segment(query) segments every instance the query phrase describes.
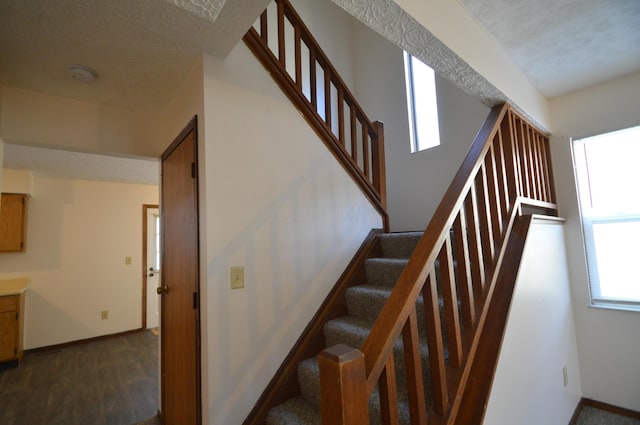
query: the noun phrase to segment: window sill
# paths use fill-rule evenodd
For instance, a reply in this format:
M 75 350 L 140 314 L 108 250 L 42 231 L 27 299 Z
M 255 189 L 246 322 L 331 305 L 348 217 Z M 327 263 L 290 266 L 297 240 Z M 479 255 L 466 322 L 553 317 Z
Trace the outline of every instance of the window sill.
M 640 313 L 640 306 L 627 305 L 611 304 L 591 304 L 587 306 L 590 308 L 609 310 L 625 311 L 632 312 Z

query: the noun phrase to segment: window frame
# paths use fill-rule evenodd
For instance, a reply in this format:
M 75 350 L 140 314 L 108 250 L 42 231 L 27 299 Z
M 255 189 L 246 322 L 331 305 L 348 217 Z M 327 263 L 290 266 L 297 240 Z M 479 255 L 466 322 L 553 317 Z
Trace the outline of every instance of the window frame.
M 640 209 L 637 205 L 629 207 L 623 204 L 604 208 L 598 203 L 593 205 L 592 179 L 596 178 L 593 167 L 589 169 L 589 161 L 586 155 L 586 143 L 607 143 L 607 138 L 615 137 L 615 133 L 620 133 L 632 131 L 640 135 L 640 126 L 628 128 L 583 138 L 571 140 L 571 150 L 574 166 L 574 173 L 585 257 L 588 275 L 590 307 L 640 312 L 640 298 L 602 295 L 601 278 L 598 263 L 598 250 L 595 239 L 594 225 L 618 224 L 627 223 L 640 223 Z M 640 241 L 635 244 L 640 249 Z
M 430 67 L 408 52 L 403 52 L 405 75 L 405 79 L 407 103 L 408 119 L 410 135 L 411 152 L 415 153 L 430 149 L 439 146 L 441 143 L 439 124 L 439 116 L 437 100 L 437 89 L 435 79 L 435 71 Z M 422 66 L 427 67 L 433 77 L 428 83 L 431 86 L 429 91 L 434 94 L 425 100 L 431 103 L 429 110 L 434 115 L 429 117 L 430 122 L 429 135 L 427 136 L 421 131 L 418 125 L 416 99 L 419 94 L 416 89 L 414 61 L 419 61 Z

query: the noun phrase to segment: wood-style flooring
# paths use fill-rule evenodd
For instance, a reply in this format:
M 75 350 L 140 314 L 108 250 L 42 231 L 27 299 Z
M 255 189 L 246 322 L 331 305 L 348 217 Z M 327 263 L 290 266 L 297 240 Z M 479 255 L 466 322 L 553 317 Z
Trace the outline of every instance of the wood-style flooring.
M 149 331 L 145 331 L 63 348 L 57 351 L 36 353 L 24 355 L 22 366 L 0 371 L 0 425 L 129 425 L 152 417 L 158 412 L 158 361 L 159 339 Z

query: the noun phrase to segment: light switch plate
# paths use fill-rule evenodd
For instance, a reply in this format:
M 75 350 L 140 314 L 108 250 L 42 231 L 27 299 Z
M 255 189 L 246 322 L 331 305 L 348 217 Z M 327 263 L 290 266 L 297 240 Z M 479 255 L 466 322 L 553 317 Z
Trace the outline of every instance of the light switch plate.
M 244 288 L 244 266 L 230 266 L 230 285 L 231 289 L 239 289 Z

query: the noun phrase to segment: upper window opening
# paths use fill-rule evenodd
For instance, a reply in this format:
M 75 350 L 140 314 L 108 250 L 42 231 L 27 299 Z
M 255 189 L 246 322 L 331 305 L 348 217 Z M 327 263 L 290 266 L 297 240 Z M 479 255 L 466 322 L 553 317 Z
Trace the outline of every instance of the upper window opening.
M 408 53 L 404 51 L 405 73 L 405 77 L 407 93 L 411 147 L 412 154 L 416 152 L 440 145 L 440 138 L 435 81 L 435 74 L 433 69 Z
M 637 160 L 640 156 L 640 126 L 632 128 L 573 141 L 573 149 L 576 175 L 584 234 L 592 304 L 600 306 L 640 310 L 640 276 L 635 269 L 640 251 L 640 198 L 637 194 L 637 186 L 640 181 L 640 168 L 637 164 Z

